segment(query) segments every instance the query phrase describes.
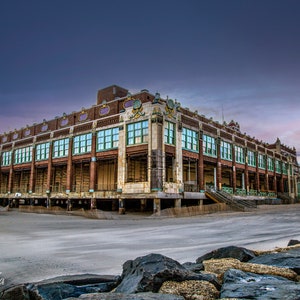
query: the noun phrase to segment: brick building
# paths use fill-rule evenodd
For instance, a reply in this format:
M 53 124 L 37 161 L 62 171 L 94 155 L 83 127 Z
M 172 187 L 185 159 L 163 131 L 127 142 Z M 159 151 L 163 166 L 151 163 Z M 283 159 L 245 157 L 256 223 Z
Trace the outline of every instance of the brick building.
M 221 190 L 233 195 L 253 195 L 261 197 L 285 195 L 293 199 L 298 196 L 297 182 L 298 170 L 296 150 L 281 144 L 279 138 L 272 146 L 240 132 L 239 124 L 233 121 L 228 124 L 221 124 L 189 110 L 171 99 L 161 99 L 159 92 L 154 95 L 145 90 L 132 95 L 125 89 L 114 85 L 98 91 L 97 104 L 89 108 L 47 121 L 0 135 L 1 166 L 0 171 L 0 204 L 5 205 L 12 201 L 21 205 L 34 205 L 94 208 L 113 210 L 137 209 L 158 211 L 163 208 L 204 204 L 209 201 L 205 191 L 210 188 Z

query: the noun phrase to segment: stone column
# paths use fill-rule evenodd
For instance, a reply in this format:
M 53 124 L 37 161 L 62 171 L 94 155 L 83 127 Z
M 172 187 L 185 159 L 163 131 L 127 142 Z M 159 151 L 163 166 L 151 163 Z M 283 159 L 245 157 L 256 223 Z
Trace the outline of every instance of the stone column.
M 288 177 L 288 193 L 290 197 L 292 192 L 291 189 L 291 165 L 289 161 L 288 166 L 288 171 L 287 169 Z M 297 196 L 297 194 L 296 192 L 295 196 Z M 297 188 L 297 183 L 296 186 Z M 297 189 L 296 191 L 297 193 Z
M 91 210 L 94 209 L 98 208 L 97 207 L 96 203 L 96 199 L 95 198 L 91 198 L 91 203 L 90 201 L 91 205 L 90 206 Z
M 122 215 L 120 214 L 125 214 L 125 200 L 120 198 L 119 201 L 119 214 Z
M 96 133 L 94 130 L 92 133 L 92 143 L 91 152 L 90 171 L 90 181 L 89 192 L 93 193 L 95 191 L 96 181 L 96 171 L 97 167 L 96 150 Z
M 199 202 L 200 209 L 204 208 L 203 207 L 203 199 L 200 199 Z
M 181 208 L 181 199 L 176 199 L 174 200 L 175 204 L 175 208 Z
M 31 194 L 34 190 L 35 173 L 35 145 L 33 145 L 32 150 L 32 158 L 30 174 L 29 185 L 29 194 Z
M 281 174 L 280 181 L 280 192 L 282 192 L 283 194 L 284 190 L 284 183 L 283 174 Z
M 244 171 L 245 177 L 244 175 L 245 183 L 246 192 L 248 195 L 249 191 L 249 178 L 248 163 L 248 151 L 246 147 L 245 150 L 245 173 Z
M 232 148 L 232 181 L 233 193 L 237 192 L 236 191 L 236 181 L 237 183 L 236 176 L 236 164 L 235 147 L 233 143 Z
M 14 171 L 13 173 L 14 156 L 14 149 L 12 149 L 11 154 L 11 162 L 9 170 L 8 186 L 8 193 L 12 193 L 13 181 L 13 175 Z
M 154 198 L 153 203 L 154 208 L 153 206 L 153 212 L 158 214 L 159 215 L 160 215 L 161 207 L 161 199 L 155 199 Z
M 217 189 L 217 168 L 216 167 L 213 169 L 214 173 L 214 189 Z
M 176 143 L 175 163 L 175 182 L 178 188 L 178 192 L 180 193 L 184 191 L 183 180 L 183 165 L 182 146 L 182 124 L 179 119 L 178 121 L 176 135 L 176 140 L 175 145 Z
M 269 185 L 268 170 L 268 157 L 266 153 L 265 158 L 265 180 L 264 178 L 265 182 L 265 189 L 268 193 L 269 189 Z
M 151 120 L 151 130 L 148 132 L 151 133 L 151 143 L 149 143 L 149 147 L 151 144 L 152 146 L 148 151 L 151 156 L 151 191 L 157 191 L 157 190 L 161 191 L 163 187 L 163 141 L 164 137 L 163 132 L 163 120 L 162 116 L 154 115 Z
M 140 202 L 140 206 L 141 212 L 144 212 L 146 210 L 147 200 L 148 199 L 141 199 Z
M 47 180 L 46 193 L 49 194 L 50 194 L 51 190 L 51 185 L 52 169 L 52 161 L 53 147 L 53 143 L 51 140 L 49 147 L 49 155 L 48 159 L 47 174 Z
M 274 156 L 273 161 L 274 168 L 273 177 L 274 175 L 273 180 L 273 184 L 274 190 L 277 194 L 277 184 L 276 169 L 276 159 Z
M 126 166 L 126 137 L 124 125 L 119 126 L 119 139 L 118 156 L 118 160 L 117 185 L 117 192 L 122 193 L 125 184 Z
M 274 171 L 273 184 L 274 190 L 277 194 L 277 180 L 275 172 Z
M 256 189 L 259 193 L 260 189 L 260 181 L 259 174 L 258 159 L 258 152 L 255 153 L 256 157 L 256 174 L 255 178 L 256 182 L 255 181 Z
M 197 179 L 199 186 L 200 191 L 204 191 L 205 190 L 204 181 L 204 168 L 203 151 L 203 133 L 201 130 L 199 133 L 199 148 L 198 165 L 198 177 Z
M 68 160 L 67 165 L 67 176 L 66 189 L 66 193 L 67 193 L 71 192 L 72 186 L 72 162 L 73 144 L 73 137 L 70 137 L 69 140 Z
M 119 201 L 115 199 L 113 200 L 112 201 L 112 211 L 117 211 L 119 206 L 119 202 L 118 204 Z
M 217 140 L 217 189 L 220 190 L 222 189 L 222 172 L 221 155 L 221 140 L 219 137 Z

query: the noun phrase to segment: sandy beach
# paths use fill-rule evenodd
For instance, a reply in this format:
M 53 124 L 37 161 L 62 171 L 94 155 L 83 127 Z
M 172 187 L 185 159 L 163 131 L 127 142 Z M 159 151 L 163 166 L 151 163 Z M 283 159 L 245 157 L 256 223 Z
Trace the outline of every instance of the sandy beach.
M 0 290 L 12 285 L 27 282 L 34 282 L 61 275 L 85 273 L 107 275 L 119 275 L 122 271 L 122 264 L 127 260 L 151 253 L 159 253 L 170 257 L 181 262 L 194 262 L 200 256 L 212 250 L 229 245 L 236 245 L 255 250 L 264 250 L 287 246 L 289 239 L 300 239 L 300 204 L 288 205 L 261 206 L 252 212 L 234 212 L 218 213 L 187 218 L 151 218 L 146 216 L 129 214 L 122 216 L 115 215 L 114 219 L 108 220 L 87 219 L 82 217 L 58 215 L 23 213 L 16 211 L 0 212 L 0 278 L 4 278 Z

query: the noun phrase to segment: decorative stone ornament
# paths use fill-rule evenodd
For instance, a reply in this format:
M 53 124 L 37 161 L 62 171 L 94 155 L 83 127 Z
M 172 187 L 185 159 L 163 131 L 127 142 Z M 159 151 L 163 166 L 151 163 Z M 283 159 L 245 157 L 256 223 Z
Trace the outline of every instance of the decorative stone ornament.
M 60 124 L 62 127 L 67 125 L 69 121 L 66 114 L 67 113 L 63 113 L 63 118 L 60 122 Z
M 100 116 L 107 115 L 109 113 L 110 109 L 110 108 L 107 104 L 106 100 L 103 100 L 99 110 L 99 114 Z
M 145 115 L 145 112 L 143 112 L 143 109 L 141 100 L 137 99 L 136 100 L 135 99 L 133 103 L 132 116 L 131 114 L 130 119 L 138 119 L 140 117 Z
M 13 137 L 13 141 L 14 140 L 18 138 L 18 131 L 17 133 L 16 128 L 14 132 L 12 139 Z
M 160 107 L 154 107 L 152 114 L 153 115 L 157 115 L 162 116 L 161 110 Z
M 155 97 L 153 101 L 153 104 L 159 103 L 160 99 L 160 93 L 157 92 L 155 95 Z
M 48 130 L 48 124 L 46 123 L 46 119 L 44 119 L 43 122 L 41 129 L 42 132 L 44 132 Z
M 24 136 L 28 136 L 32 133 L 31 132 L 28 125 L 27 124 L 25 131 L 24 132 Z
M 82 110 L 79 116 L 79 121 L 81 122 L 86 120 L 88 115 L 84 108 L 82 108 Z
M 179 112 L 180 104 L 180 103 L 175 102 L 171 99 L 168 99 L 166 102 L 165 113 L 163 114 L 167 117 L 175 119 L 175 114 L 178 110 Z

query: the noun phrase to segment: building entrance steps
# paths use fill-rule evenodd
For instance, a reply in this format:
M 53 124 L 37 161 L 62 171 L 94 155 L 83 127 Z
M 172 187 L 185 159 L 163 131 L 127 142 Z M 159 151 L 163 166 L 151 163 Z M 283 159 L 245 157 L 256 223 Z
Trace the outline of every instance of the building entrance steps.
M 232 196 L 226 192 L 221 190 L 219 191 L 215 189 L 209 189 L 205 191 L 205 195 L 210 199 L 218 203 L 225 203 L 233 209 L 235 210 L 242 211 L 250 210 L 256 208 L 256 203 L 253 199 L 249 200 L 246 196 L 241 198 L 236 199 Z

